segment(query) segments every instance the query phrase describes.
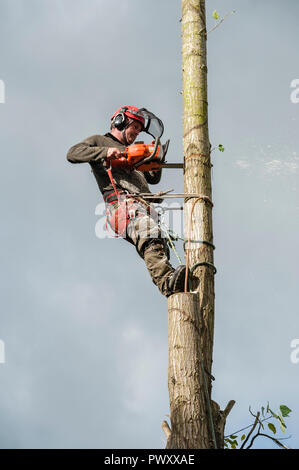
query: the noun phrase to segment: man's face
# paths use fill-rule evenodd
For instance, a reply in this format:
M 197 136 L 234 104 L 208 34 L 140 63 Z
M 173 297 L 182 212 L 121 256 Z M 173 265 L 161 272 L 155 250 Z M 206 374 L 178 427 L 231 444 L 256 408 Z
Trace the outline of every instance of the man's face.
M 139 134 L 142 130 L 142 126 L 141 123 L 136 120 L 132 120 L 132 121 L 126 130 L 126 139 L 129 145 L 131 145 L 135 140 Z

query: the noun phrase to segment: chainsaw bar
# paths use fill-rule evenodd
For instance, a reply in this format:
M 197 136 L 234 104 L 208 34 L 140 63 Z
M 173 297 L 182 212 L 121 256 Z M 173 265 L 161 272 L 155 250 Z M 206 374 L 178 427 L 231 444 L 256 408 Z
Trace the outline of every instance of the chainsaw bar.
M 174 168 L 172 169 L 179 168 L 184 168 L 184 164 L 182 163 L 165 163 L 160 165 L 161 168 Z

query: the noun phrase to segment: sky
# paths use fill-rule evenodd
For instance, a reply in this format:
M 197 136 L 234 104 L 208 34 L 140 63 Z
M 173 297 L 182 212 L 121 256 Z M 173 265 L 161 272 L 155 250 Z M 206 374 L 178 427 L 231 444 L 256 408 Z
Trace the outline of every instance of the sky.
M 168 162 L 182 162 L 181 6 L 179 0 L 118 0 L 0 0 L 0 72 L 1 212 L 0 407 L 0 448 L 47 448 L 164 449 L 166 440 L 160 425 L 170 412 L 167 383 L 168 339 L 167 301 L 152 283 L 143 261 L 124 240 L 100 236 L 96 229 L 103 225 L 102 200 L 88 164 L 72 165 L 65 159 L 68 149 L 88 136 L 107 133 L 111 116 L 118 107 L 129 104 L 150 109 L 164 121 L 164 139 L 170 139 Z M 206 7 L 208 31 L 216 25 L 212 13 L 216 9 L 221 18 L 230 13 L 218 28 L 207 34 L 209 130 L 212 147 L 213 218 L 215 253 L 215 324 L 212 397 L 223 409 L 231 398 L 237 401 L 227 420 L 226 435 L 252 424 L 249 406 L 254 413 L 269 403 L 275 413 L 283 403 L 293 411 L 286 420 L 285 444 L 298 449 L 299 323 L 298 319 L 299 145 L 298 125 L 299 115 L 298 25 L 299 5 L 295 0 L 208 0 Z M 154 190 L 171 189 L 183 191 L 183 176 L 179 170 L 167 170 Z M 256 440 L 256 448 L 277 448 L 269 439 Z M 217 151 L 219 143 L 226 151 Z M 179 263 L 172 254 L 172 264 Z

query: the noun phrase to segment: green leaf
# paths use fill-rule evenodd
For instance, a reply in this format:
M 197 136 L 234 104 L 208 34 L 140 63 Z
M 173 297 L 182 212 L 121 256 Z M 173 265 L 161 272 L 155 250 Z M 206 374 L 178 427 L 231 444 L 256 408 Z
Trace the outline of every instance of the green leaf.
M 232 444 L 232 440 L 231 440 L 228 438 L 226 438 L 225 441 L 230 444 Z
M 228 438 L 226 438 L 225 441 L 230 444 L 231 448 L 235 449 L 237 447 L 238 443 L 236 440 L 232 440 Z
M 219 144 L 218 146 L 218 150 L 222 152 L 224 152 L 225 149 L 222 144 Z
M 246 436 L 244 433 L 241 437 L 241 441 L 243 441 L 246 437 Z
M 212 15 L 215 20 L 219 19 L 219 15 L 217 11 L 215 10 L 217 9 L 214 10 Z
M 293 410 L 289 409 L 286 405 L 280 405 L 280 409 L 281 411 L 282 417 L 288 417 L 289 413 Z
M 261 408 L 262 414 L 263 418 L 264 416 L 264 412 L 265 408 L 263 407 Z
M 274 423 L 268 423 L 268 426 L 271 431 L 275 434 L 276 434 L 276 429 L 274 425 L 272 424 Z

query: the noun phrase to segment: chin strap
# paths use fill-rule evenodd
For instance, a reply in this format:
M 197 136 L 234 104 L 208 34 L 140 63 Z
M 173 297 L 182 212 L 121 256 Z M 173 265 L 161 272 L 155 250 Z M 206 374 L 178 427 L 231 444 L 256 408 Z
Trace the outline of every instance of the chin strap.
M 128 121 L 124 128 L 122 132 L 122 136 L 124 141 L 124 145 L 128 146 L 129 144 L 126 138 L 126 130 L 134 120 L 130 119 L 127 118 Z
M 128 146 L 128 143 L 126 137 L 126 130 L 128 126 L 126 126 L 122 132 L 122 136 L 124 141 L 124 145 L 127 146 Z

